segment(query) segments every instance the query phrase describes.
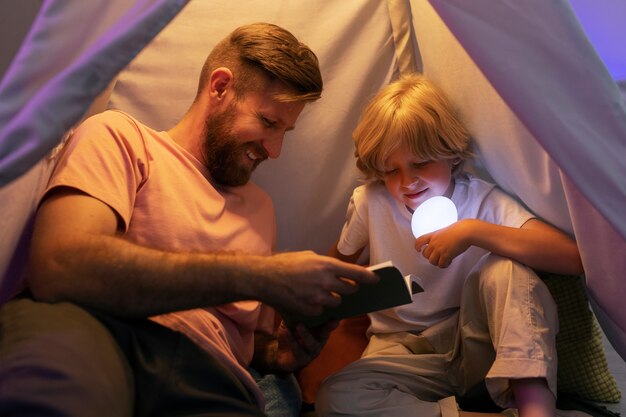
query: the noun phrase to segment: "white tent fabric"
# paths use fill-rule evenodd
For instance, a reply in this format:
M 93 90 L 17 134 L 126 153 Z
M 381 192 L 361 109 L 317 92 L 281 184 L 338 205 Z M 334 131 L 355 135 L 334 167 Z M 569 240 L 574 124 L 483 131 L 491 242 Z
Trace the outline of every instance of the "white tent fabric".
M 254 179 L 272 195 L 277 208 L 279 250 L 313 249 L 324 253 L 339 233 L 350 191 L 358 182 L 350 136 L 365 102 L 399 71 L 422 70 L 447 92 L 475 138 L 480 156 L 476 169 L 499 183 L 541 217 L 577 237 L 582 253 L 592 302 L 603 327 L 617 351 L 626 359 L 626 310 L 618 308 L 626 293 L 626 282 L 622 279 L 626 258 L 626 219 L 620 215 L 626 199 L 624 153 L 626 142 L 626 109 L 616 83 L 601 61 L 566 2 L 512 1 L 411 0 L 277 1 L 262 4 L 249 0 L 229 4 L 193 0 L 117 77 L 107 106 L 126 110 L 151 126 L 165 130 L 178 120 L 192 100 L 200 66 L 211 47 L 238 24 L 267 20 L 285 27 L 314 49 L 320 59 L 326 88 L 322 100 L 306 108 L 295 130 L 286 138 L 282 158 L 263 164 Z M 85 40 L 82 45 L 49 44 L 35 55 L 44 74 L 25 73 L 12 69 L 0 87 L 0 178 L 5 185 L 36 163 L 86 111 L 91 100 L 185 2 L 146 0 L 125 7 L 112 1 L 112 13 L 102 13 L 93 2 L 51 1 L 45 7 L 56 19 L 38 18 L 26 44 L 47 38 L 32 35 L 43 29 Z M 0 197 L 9 214 L 0 219 L 3 235 L 0 262 L 3 278 L 0 295 L 5 297 L 17 286 L 10 267 L 23 225 L 47 175 L 35 169 L 0 190 Z M 4 100 L 32 78 L 54 82 L 66 75 L 66 82 L 49 89 L 41 82 L 12 102 Z M 116 57 L 93 87 L 90 76 L 90 62 L 107 62 Z M 47 55 L 70 57 L 60 63 L 81 63 L 70 71 L 63 65 L 40 65 Z M 118 31 L 120 43 L 102 43 L 110 30 Z M 60 95 L 42 106 L 40 96 L 51 91 Z M 149 34 L 133 22 L 149 16 Z M 71 18 L 80 2 L 81 28 Z M 30 192 L 19 203 L 12 200 L 26 189 Z M 16 58 L 15 65 L 33 66 Z M 29 56 L 28 46 L 17 57 Z

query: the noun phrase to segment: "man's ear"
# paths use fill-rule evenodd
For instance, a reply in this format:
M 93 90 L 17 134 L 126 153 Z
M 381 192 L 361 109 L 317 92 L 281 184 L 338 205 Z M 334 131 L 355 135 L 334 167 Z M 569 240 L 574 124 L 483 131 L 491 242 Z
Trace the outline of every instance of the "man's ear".
M 222 100 L 226 93 L 233 88 L 233 74 L 231 70 L 225 67 L 221 67 L 214 70 L 211 74 L 209 82 L 209 93 L 211 97 L 220 100 Z

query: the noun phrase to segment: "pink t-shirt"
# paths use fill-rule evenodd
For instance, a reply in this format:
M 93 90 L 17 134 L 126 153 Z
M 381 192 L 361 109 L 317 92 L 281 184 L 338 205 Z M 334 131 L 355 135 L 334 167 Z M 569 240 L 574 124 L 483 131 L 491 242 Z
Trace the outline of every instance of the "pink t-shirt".
M 161 250 L 179 252 L 209 252 L 230 251 L 267 256 L 272 253 L 275 240 L 275 221 L 273 205 L 268 195 L 253 183 L 238 187 L 218 188 L 212 184 L 209 172 L 197 159 L 173 141 L 166 132 L 157 132 L 145 126 L 126 114 L 118 111 L 107 111 L 88 119 L 76 129 L 58 164 L 48 187 L 68 186 L 82 191 L 109 205 L 122 219 L 126 238 L 137 244 Z M 215 307 L 178 312 L 152 317 L 154 321 L 185 334 L 227 366 L 246 384 L 262 406 L 263 400 L 256 384 L 246 369 L 253 356 L 255 329 L 271 331 L 273 316 L 272 310 L 255 301 L 243 301 Z

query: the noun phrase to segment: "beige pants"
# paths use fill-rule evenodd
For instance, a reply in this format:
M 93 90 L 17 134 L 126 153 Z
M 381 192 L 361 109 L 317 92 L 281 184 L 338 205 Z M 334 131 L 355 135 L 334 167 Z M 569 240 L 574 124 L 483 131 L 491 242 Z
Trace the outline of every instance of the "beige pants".
M 403 332 L 373 336 L 362 358 L 325 380 L 317 395 L 316 408 L 318 416 L 401 417 L 458 416 L 458 409 L 454 395 L 462 395 L 484 379 L 490 396 L 501 407 L 512 407 L 510 379 L 542 377 L 546 379 L 551 390 L 556 395 L 556 360 L 555 337 L 558 326 L 556 306 L 546 286 L 531 269 L 508 259 L 489 254 L 466 280 L 459 312 L 418 335 Z

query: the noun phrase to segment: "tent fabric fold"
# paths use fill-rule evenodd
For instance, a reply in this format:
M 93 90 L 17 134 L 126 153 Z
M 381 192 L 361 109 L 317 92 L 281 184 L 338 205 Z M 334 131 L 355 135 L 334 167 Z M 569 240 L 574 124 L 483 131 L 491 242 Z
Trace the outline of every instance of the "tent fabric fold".
M 0 187 L 23 174 L 49 152 L 72 126 L 79 121 L 90 104 L 112 79 L 180 10 L 188 0 L 147 0 L 128 2 L 118 0 L 102 3 L 49 0 L 44 2 L 37 19 L 8 71 L 0 88 Z
M 399 74 L 404 74 L 412 72 L 422 72 L 422 65 L 412 25 L 412 16 L 410 7 L 410 3 L 405 0 L 388 0 L 387 2 L 398 64 Z

